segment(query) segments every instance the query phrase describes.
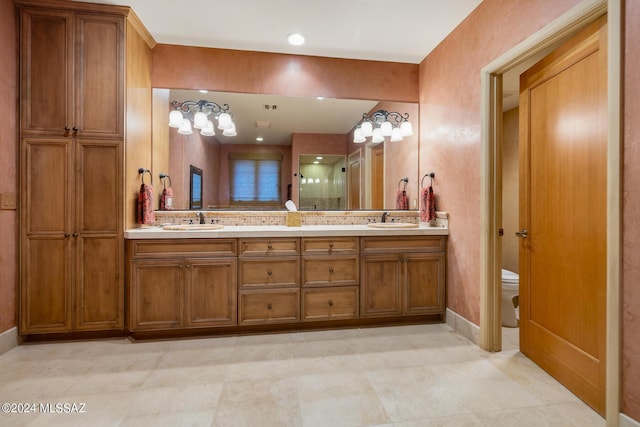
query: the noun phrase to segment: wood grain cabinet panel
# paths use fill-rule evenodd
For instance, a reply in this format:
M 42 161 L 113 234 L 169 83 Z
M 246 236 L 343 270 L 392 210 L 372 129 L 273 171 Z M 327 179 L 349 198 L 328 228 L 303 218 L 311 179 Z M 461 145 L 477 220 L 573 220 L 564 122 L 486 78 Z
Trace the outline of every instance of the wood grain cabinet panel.
M 346 286 L 342 287 L 312 288 L 306 288 L 302 289 L 301 305 L 302 317 L 302 321 L 326 321 L 331 320 L 354 319 L 358 317 L 358 309 L 359 303 L 357 286 Z
M 130 22 L 127 8 L 90 4 L 15 0 L 19 16 L 19 44 L 20 100 L 19 104 L 20 156 L 20 334 L 32 334 L 83 331 L 106 331 L 124 328 L 124 186 L 125 50 L 126 24 Z
M 383 255 L 365 255 L 361 256 L 361 270 L 362 274 L 360 315 L 363 317 L 386 316 L 392 316 L 401 315 L 403 310 L 402 262 L 402 256 L 397 254 L 387 254 Z
M 327 238 L 302 238 L 302 255 L 343 255 L 358 254 L 358 237 L 331 237 Z
M 251 258 L 240 258 L 240 265 L 239 282 L 241 288 L 262 288 L 285 287 L 299 287 L 300 281 L 300 257 L 253 257 Z
M 239 324 L 242 325 L 284 323 L 298 322 L 300 318 L 300 289 L 269 289 L 267 290 L 243 290 L 239 291 Z
M 136 260 L 131 262 L 130 293 L 129 297 L 130 305 L 129 329 L 133 331 L 140 330 L 153 330 L 179 328 L 183 326 L 184 296 L 183 260 L 175 260 L 163 259 L 161 260 Z
M 274 256 L 295 255 L 299 255 L 300 251 L 300 239 L 296 238 L 267 238 L 265 239 L 240 239 L 239 244 L 240 249 L 239 253 L 241 257 L 248 256 Z
M 362 253 L 361 264 L 360 317 L 424 315 L 436 314 L 444 317 L 446 306 L 445 290 L 446 286 L 446 236 L 409 236 L 406 241 L 397 237 L 362 237 L 360 245 Z
M 302 265 L 303 277 L 302 286 L 325 286 L 348 285 L 358 285 L 359 270 L 358 255 L 352 256 L 308 256 L 302 258 Z
M 186 315 L 185 320 L 185 327 L 192 327 L 232 326 L 236 324 L 237 318 L 237 291 L 236 287 L 237 263 L 236 258 L 204 259 L 186 259 L 185 304 Z

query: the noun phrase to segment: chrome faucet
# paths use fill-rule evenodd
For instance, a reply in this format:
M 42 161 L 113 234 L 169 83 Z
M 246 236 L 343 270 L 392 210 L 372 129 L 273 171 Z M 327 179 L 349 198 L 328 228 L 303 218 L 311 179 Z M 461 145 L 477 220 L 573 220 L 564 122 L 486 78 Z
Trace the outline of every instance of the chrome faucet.
M 204 212 L 199 212 L 196 214 L 199 219 L 199 223 L 201 224 L 205 224 L 205 217 L 203 213 Z
M 383 212 L 381 219 L 381 222 L 384 223 L 386 222 L 386 218 L 391 215 L 388 213 L 390 212 Z

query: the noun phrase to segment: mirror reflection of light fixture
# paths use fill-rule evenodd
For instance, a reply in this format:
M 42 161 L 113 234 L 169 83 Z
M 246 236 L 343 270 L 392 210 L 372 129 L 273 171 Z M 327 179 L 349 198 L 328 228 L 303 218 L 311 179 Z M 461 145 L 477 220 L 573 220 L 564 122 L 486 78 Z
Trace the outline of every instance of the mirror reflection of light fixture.
M 362 143 L 366 142 L 366 138 L 371 137 L 373 143 L 378 143 L 383 142 L 385 137 L 390 137 L 391 142 L 402 141 L 404 137 L 413 135 L 412 125 L 409 121 L 409 113 L 402 114 L 398 112 L 391 112 L 384 110 L 378 110 L 370 114 L 364 113 L 361 120 L 359 120 L 354 131 L 354 143 Z
M 199 101 L 183 101 L 185 102 L 171 101 L 172 110 L 169 115 L 169 127 L 178 128 L 178 133 L 185 135 L 191 135 L 194 129 L 199 129 L 202 136 L 214 136 L 215 133 L 213 121 L 209 119 L 218 119 L 218 129 L 223 130 L 223 135 L 228 136 L 237 136 L 235 125 L 229 112 L 229 104 L 220 105 L 211 101 L 201 100 Z
M 320 179 L 318 178 L 316 178 L 315 181 L 315 183 L 320 183 Z

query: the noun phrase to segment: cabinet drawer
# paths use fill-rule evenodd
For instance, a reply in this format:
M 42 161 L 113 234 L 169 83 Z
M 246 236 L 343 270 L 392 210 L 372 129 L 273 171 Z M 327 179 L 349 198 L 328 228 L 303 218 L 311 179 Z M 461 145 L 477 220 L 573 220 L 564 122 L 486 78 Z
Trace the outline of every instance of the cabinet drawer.
M 201 257 L 234 256 L 237 254 L 237 243 L 236 239 L 173 239 L 159 240 L 129 240 L 128 243 L 131 255 L 135 257 L 173 257 L 178 256 Z
M 334 320 L 343 319 L 352 319 L 358 317 L 358 286 L 349 286 L 347 287 L 323 288 L 307 288 L 302 290 L 302 321 L 308 321 Z
M 278 323 L 293 322 L 298 321 L 300 316 L 299 303 L 300 293 L 299 289 L 279 289 L 275 290 L 243 290 L 239 292 L 239 325 Z
M 446 236 L 393 236 L 388 237 L 361 237 L 360 242 L 360 247 L 361 253 L 389 253 L 412 252 L 440 252 L 446 250 Z
M 300 240 L 297 238 L 268 238 L 266 239 L 240 239 L 240 256 L 271 256 L 294 255 L 299 255 L 299 244 Z
M 303 266 L 302 270 L 303 278 L 303 286 L 350 285 L 354 285 L 358 284 L 359 270 L 358 256 L 323 256 L 303 257 Z
M 302 240 L 302 251 L 303 255 L 314 255 L 337 254 L 341 255 L 356 254 L 358 253 L 358 238 L 354 237 L 333 237 L 329 238 L 306 238 Z
M 300 283 L 300 257 L 271 257 L 241 258 L 240 263 L 239 283 L 241 287 L 261 288 L 268 287 L 298 287 Z

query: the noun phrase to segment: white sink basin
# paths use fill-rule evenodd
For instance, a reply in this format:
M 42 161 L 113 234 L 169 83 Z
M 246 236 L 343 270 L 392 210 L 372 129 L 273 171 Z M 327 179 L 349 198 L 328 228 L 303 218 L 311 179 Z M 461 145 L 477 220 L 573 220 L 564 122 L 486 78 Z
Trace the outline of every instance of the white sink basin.
M 418 228 L 419 224 L 415 223 L 399 222 L 386 222 L 384 223 L 368 223 L 367 226 L 372 228 L 389 229 L 393 229 L 414 228 Z
M 221 224 L 180 224 L 176 225 L 167 225 L 162 228 L 165 230 L 188 231 L 196 231 L 217 230 L 221 229 L 225 226 Z

